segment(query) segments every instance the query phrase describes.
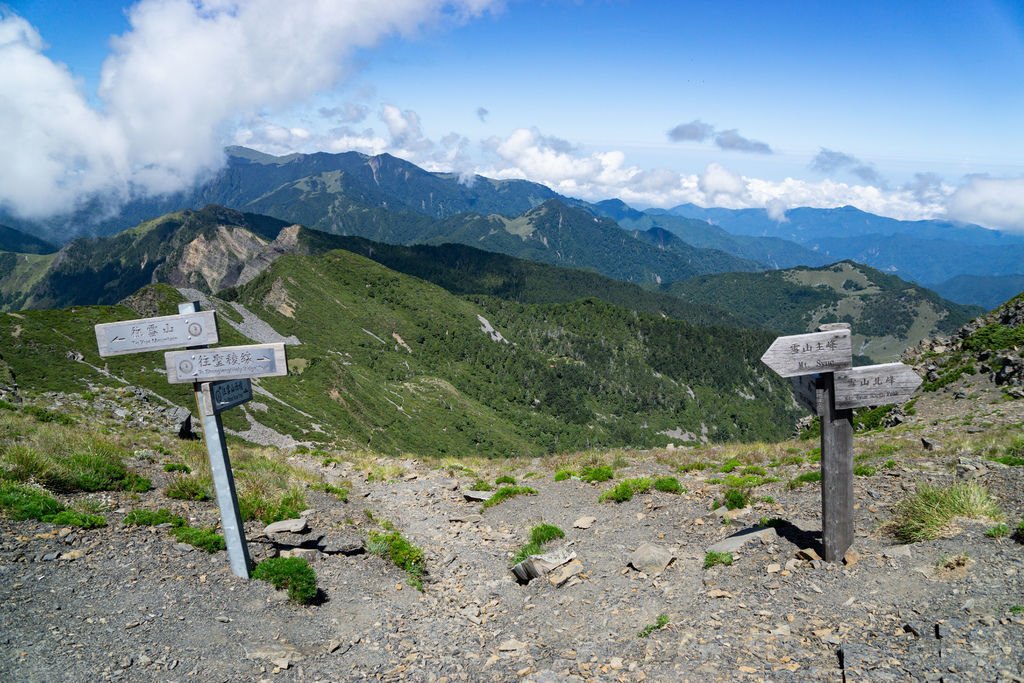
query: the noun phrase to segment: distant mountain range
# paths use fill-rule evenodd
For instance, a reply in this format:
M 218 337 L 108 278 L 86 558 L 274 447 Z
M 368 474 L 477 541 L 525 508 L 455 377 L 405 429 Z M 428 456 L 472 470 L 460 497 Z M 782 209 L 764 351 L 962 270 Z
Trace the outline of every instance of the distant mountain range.
M 367 156 L 356 152 L 303 154 L 276 157 L 239 147 L 228 148 L 226 167 L 213 178 L 187 192 L 129 202 L 114 216 L 99 205 L 84 207 L 76 214 L 34 224 L 0 214 L 0 222 L 10 227 L 0 233 L 0 247 L 9 252 L 46 251 L 46 246 L 13 243 L 30 235 L 53 242 L 84 234 L 109 235 L 162 215 L 215 204 L 336 234 L 358 236 L 393 244 L 454 242 L 548 263 L 590 269 L 610 277 L 654 286 L 701 274 L 824 265 L 847 258 L 928 286 L 942 287 L 944 295 L 959 302 L 991 306 L 1010 291 L 1024 267 L 1024 237 L 948 221 L 900 221 L 869 214 L 850 207 L 834 209 L 795 208 L 778 221 L 763 210 L 729 210 L 682 205 L 669 210 L 638 211 L 615 199 L 593 204 L 562 196 L 537 183 L 433 173 L 390 155 Z M 17 239 L 11 228 L 27 234 Z

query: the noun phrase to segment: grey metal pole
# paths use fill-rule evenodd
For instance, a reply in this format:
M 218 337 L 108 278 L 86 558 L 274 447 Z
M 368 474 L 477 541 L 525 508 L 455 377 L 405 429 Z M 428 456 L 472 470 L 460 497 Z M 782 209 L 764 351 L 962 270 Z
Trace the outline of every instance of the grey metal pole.
M 205 398 L 201 383 L 193 383 L 197 406 L 201 419 L 204 438 L 207 447 L 212 474 L 230 566 L 233 574 L 245 579 L 251 578 L 249 572 L 251 561 L 247 546 L 223 429 L 221 417 Z M 196 301 L 179 305 L 179 313 L 190 313 L 199 311 L 199 305 Z

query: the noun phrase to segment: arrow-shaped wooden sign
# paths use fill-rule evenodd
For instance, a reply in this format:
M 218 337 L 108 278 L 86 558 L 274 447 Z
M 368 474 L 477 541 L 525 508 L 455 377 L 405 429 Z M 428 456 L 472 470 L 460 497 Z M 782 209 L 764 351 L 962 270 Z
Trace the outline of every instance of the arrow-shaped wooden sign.
M 841 328 L 813 333 L 778 337 L 761 357 L 761 361 L 782 377 L 791 377 L 826 372 L 834 372 L 852 367 L 852 344 L 849 328 Z
M 253 345 L 165 352 L 165 365 L 169 383 L 201 382 L 251 377 L 280 376 L 287 375 L 287 369 L 284 343 L 270 343 Z
M 835 372 L 835 405 L 837 409 L 842 409 L 902 403 L 910 399 L 922 382 L 921 378 L 908 366 L 902 363 L 889 363 L 853 368 Z

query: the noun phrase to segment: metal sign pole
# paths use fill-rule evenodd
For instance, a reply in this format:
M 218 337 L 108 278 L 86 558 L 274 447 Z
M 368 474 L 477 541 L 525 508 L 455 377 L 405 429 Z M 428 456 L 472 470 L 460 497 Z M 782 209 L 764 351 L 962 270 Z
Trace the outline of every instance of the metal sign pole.
M 225 539 L 230 566 L 233 574 L 245 579 L 250 579 L 249 570 L 251 562 L 247 546 L 225 439 L 221 417 L 212 404 L 206 400 L 201 383 L 195 382 L 194 388 L 198 412 L 201 417 L 204 440 L 207 447 L 221 520 L 221 524 Z M 192 313 L 198 310 L 198 303 L 179 304 L 179 313 Z

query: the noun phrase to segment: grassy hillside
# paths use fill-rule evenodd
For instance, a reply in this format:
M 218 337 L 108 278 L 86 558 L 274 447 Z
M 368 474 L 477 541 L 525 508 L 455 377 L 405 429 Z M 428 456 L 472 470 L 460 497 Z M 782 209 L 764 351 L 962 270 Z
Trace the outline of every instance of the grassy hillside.
M 801 268 L 753 274 L 740 273 L 706 276 L 672 284 L 667 290 L 687 301 L 697 301 L 724 308 L 744 320 L 786 334 L 807 332 L 826 322 L 849 322 L 854 334 L 854 353 L 878 362 L 896 360 L 904 349 L 932 336 L 949 334 L 981 312 L 977 307 L 964 306 L 947 301 L 930 291 L 860 264 L 845 261 L 822 268 Z

